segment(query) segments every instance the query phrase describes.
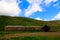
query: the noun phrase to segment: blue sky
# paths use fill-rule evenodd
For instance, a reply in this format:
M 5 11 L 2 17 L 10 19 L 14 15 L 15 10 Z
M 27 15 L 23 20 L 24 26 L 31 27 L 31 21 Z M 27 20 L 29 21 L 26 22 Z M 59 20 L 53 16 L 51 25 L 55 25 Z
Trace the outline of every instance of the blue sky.
M 8 0 L 10 1 L 6 0 L 0 0 L 0 15 L 4 15 L 15 16 L 19 16 L 33 18 L 34 19 L 47 21 L 52 20 L 60 20 L 60 0 Z

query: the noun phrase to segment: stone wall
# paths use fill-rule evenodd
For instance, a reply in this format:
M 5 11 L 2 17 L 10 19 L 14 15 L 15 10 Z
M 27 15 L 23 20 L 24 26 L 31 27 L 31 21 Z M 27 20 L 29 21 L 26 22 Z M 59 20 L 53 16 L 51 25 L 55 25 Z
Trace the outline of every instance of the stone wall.
M 3 29 L 6 30 L 40 30 L 42 28 L 39 26 L 14 26 L 16 27 L 12 26 L 8 26 L 7 28 L 7 26 Z

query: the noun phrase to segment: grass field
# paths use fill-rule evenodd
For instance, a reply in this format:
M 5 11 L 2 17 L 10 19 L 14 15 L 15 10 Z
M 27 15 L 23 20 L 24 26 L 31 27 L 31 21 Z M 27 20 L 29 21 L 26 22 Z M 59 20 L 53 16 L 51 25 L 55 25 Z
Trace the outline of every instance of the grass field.
M 4 35 L 4 31 L 0 31 L 0 37 L 3 37 Z
M 22 32 L 20 31 L 21 32 L 17 31 L 12 32 L 14 31 L 9 31 L 5 33 L 5 32 L 0 31 L 0 36 L 1 34 L 0 39 L 1 40 L 60 40 L 60 32 Z
M 60 32 L 35 32 L 31 33 L 30 31 L 30 33 L 26 32 L 25 33 L 21 33 L 9 34 L 5 34 L 4 37 L 6 40 L 60 40 Z
M 38 21 L 40 20 L 35 20 L 30 18 L 20 17 L 14 17 L 4 16 L 0 16 L 0 30 L 3 30 L 5 26 L 9 25 L 13 26 L 11 25 L 16 26 L 16 25 L 25 26 L 41 26 L 41 27 L 46 24 L 47 25 L 50 27 L 53 32 L 33 32 L 33 31 L 31 32 L 27 31 L 29 32 L 23 31 L 24 32 L 20 31 L 0 31 L 0 40 L 60 40 L 60 20 L 54 21 L 40 21 L 42 20 Z
M 29 30 L 25 31 L 26 30 L 22 31 L 4 31 L 5 34 L 11 34 L 22 33 L 29 33 L 38 32 L 42 32 L 37 30 L 33 30 L 27 31 Z
M 15 37 L 8 39 L 5 40 L 60 40 L 60 37 L 53 37 L 41 36 L 34 36 L 36 37 L 30 36 L 32 37 Z

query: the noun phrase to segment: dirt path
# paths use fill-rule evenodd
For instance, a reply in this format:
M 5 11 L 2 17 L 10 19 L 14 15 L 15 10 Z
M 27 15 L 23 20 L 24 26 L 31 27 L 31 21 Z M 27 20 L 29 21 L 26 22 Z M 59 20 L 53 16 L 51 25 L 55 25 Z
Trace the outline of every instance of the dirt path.
M 23 33 L 11 34 L 5 34 L 4 37 L 7 38 L 17 37 L 21 37 L 30 36 L 49 36 L 53 37 L 60 36 L 60 32 L 35 32 L 33 33 Z

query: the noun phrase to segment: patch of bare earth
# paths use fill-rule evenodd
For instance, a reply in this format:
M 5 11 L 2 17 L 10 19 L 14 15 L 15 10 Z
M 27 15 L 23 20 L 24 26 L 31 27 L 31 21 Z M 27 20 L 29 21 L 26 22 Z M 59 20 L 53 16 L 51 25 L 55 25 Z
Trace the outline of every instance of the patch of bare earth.
M 4 37 L 7 38 L 17 37 L 21 37 L 32 36 L 46 36 L 51 37 L 49 36 L 53 37 L 60 36 L 60 32 L 35 32 L 33 33 L 23 33 L 11 34 L 5 34 Z

